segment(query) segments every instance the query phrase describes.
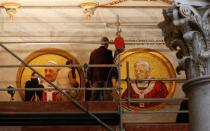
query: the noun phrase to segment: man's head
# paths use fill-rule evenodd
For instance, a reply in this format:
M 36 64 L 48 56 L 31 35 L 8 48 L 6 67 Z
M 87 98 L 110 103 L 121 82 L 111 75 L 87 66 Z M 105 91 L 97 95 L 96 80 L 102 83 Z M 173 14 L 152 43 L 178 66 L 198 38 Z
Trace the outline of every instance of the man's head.
M 32 79 L 37 78 L 40 76 L 35 72 L 34 71 L 31 75 L 31 77 Z
M 148 62 L 144 61 L 139 61 L 135 63 L 134 66 L 134 71 L 136 78 L 141 79 L 147 79 L 149 77 L 150 73 L 150 66 Z
M 107 49 L 109 44 L 109 39 L 106 37 L 102 37 L 101 40 L 101 45 L 105 46 Z
M 40 83 L 40 79 L 38 74 L 35 72 L 34 71 L 31 75 L 31 81 L 33 85 L 38 85 Z
M 56 79 L 58 71 L 59 70 L 58 67 L 47 67 L 44 69 L 44 74 L 45 76 L 50 82 L 54 82 Z M 48 60 L 47 65 L 59 65 L 54 61 L 49 61 Z

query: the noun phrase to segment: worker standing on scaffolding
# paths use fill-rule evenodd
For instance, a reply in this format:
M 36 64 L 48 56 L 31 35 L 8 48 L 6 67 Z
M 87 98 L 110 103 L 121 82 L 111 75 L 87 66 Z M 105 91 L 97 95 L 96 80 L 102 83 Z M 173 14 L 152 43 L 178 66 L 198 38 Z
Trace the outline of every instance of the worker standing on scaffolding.
M 87 70 L 87 77 L 88 81 L 90 81 L 92 89 L 93 88 L 97 88 L 112 87 L 111 81 L 111 77 L 109 77 L 112 68 L 110 67 L 89 67 Z M 113 60 L 112 51 L 108 49 L 109 41 L 110 40 L 106 37 L 102 37 L 101 42 L 101 46 L 93 51 L 91 53 L 89 61 L 89 64 L 113 64 Z M 96 101 L 94 100 L 112 100 L 112 90 L 104 90 L 106 91 L 100 90 L 92 90 L 90 98 L 90 100 Z

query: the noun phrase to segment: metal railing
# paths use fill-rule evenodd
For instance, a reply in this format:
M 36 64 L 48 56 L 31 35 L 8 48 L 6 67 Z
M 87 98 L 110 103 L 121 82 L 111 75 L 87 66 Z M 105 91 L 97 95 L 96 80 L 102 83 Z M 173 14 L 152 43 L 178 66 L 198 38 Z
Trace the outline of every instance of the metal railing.
M 123 129 L 123 123 L 122 115 L 126 113 L 129 114 L 146 114 L 167 113 L 188 113 L 188 111 L 146 111 L 134 112 L 127 110 L 126 110 L 122 107 L 123 102 L 128 102 L 128 108 L 131 103 L 140 102 L 155 102 L 172 103 L 176 103 L 177 101 L 188 100 L 187 98 L 145 98 L 133 99 L 129 95 L 127 99 L 122 99 L 122 89 L 121 85 L 122 81 L 126 81 L 129 85 L 130 80 L 145 81 L 155 81 L 159 80 L 167 82 L 173 82 L 171 81 L 182 82 L 186 80 L 182 78 L 163 78 L 143 79 L 130 79 L 129 74 L 129 65 L 127 65 L 126 75 L 127 79 L 121 79 L 120 64 L 111 64 L 105 65 L 105 64 L 85 65 L 73 64 L 69 66 L 70 65 L 29 65 L 26 63 L 2 44 L 0 44 L 1 47 L 3 48 L 20 61 L 22 62 L 22 65 L 0 65 L 0 68 L 14 68 L 23 67 L 28 68 L 35 72 L 43 79 L 53 87 L 54 88 L 21 88 L 21 87 L 9 89 L 4 88 L 0 88 L 0 91 L 39 91 L 56 90 L 64 95 L 71 101 L 80 109 L 84 112 L 87 113 L 94 118 L 100 123 L 108 130 L 112 130 L 109 126 L 102 121 L 91 112 L 88 111 L 69 95 L 64 92 L 64 90 L 110 90 L 117 91 L 118 93 L 118 99 L 117 97 L 118 103 L 118 111 L 120 115 L 120 130 L 122 131 Z M 99 67 L 103 68 L 104 67 L 116 67 L 118 70 L 118 76 L 119 76 L 117 80 L 118 84 L 117 87 L 112 87 L 100 88 L 102 87 L 90 88 L 83 87 L 77 88 L 70 88 L 68 89 L 64 88 L 60 88 L 55 85 L 52 83 L 41 74 L 34 69 L 34 68 L 39 67 L 86 67 L 84 66 L 93 67 Z M 129 88 L 128 87 L 128 90 L 129 92 Z M 126 86 L 129 87 L 128 85 Z

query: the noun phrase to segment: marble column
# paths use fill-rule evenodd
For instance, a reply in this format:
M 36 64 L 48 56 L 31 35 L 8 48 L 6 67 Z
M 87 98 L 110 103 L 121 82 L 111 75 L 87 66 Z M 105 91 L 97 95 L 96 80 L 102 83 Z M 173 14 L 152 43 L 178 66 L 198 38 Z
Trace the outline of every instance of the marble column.
M 209 124 L 210 118 L 210 76 L 204 76 L 206 77 L 202 77 L 194 79 L 189 80 L 183 85 L 183 89 L 189 99 L 189 105 L 190 123 L 190 131 L 210 131 L 210 122 Z

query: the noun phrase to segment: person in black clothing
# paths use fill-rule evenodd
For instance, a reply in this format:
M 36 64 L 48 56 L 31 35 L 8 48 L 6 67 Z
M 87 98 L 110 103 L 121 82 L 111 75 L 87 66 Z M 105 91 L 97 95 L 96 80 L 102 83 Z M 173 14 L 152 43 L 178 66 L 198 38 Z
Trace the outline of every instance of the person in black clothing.
M 178 113 L 176 120 L 176 123 L 188 123 L 189 121 L 189 114 L 187 113 Z M 180 107 L 180 111 L 186 110 L 187 112 L 188 108 L 188 102 L 189 101 L 185 100 L 183 102 L 182 100 Z
M 45 87 L 41 84 L 40 83 L 38 74 L 35 73 L 37 72 L 33 72 L 31 76 L 31 80 L 28 80 L 25 85 L 26 90 L 28 88 L 43 88 Z M 41 101 L 42 99 L 42 91 L 25 91 L 25 101 Z
M 110 67 L 89 67 L 87 70 L 87 78 L 90 83 L 91 83 L 91 87 L 95 88 L 99 88 L 102 87 L 102 88 L 106 87 L 110 87 L 112 86 L 111 81 L 111 77 L 108 75 L 112 74 L 111 71 L 112 68 Z M 90 56 L 89 63 L 90 64 L 113 64 L 113 60 L 112 51 L 108 49 L 109 41 L 110 40 L 106 37 L 102 37 L 101 42 L 101 46 L 98 48 L 92 51 Z M 96 90 L 92 90 L 90 100 L 112 100 L 112 91 L 106 91 Z

